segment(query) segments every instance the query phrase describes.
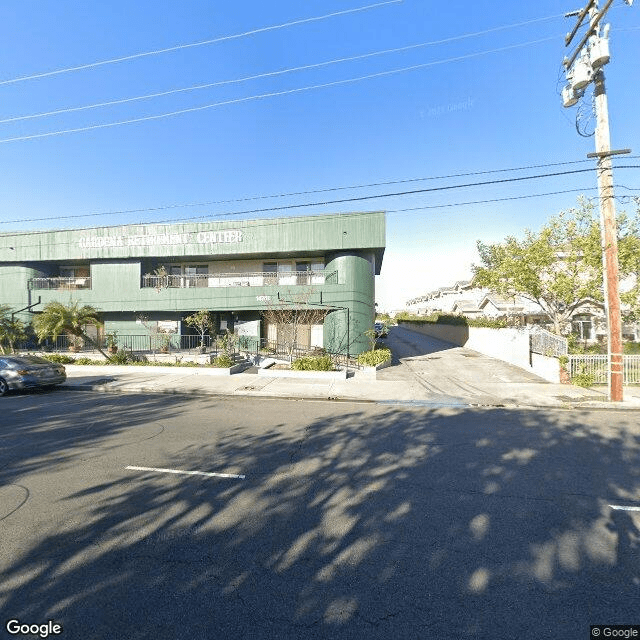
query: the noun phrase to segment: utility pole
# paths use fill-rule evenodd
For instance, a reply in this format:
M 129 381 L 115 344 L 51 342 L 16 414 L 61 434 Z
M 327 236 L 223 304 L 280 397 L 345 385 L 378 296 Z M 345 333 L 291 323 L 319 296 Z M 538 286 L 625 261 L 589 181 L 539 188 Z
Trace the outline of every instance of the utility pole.
M 597 158 L 597 175 L 600 204 L 601 236 L 603 255 L 603 284 L 608 333 L 608 370 L 609 400 L 616 402 L 623 401 L 623 367 L 622 328 L 619 289 L 619 272 L 616 217 L 611 156 L 623 153 L 630 153 L 630 149 L 611 151 L 607 96 L 603 68 L 610 60 L 608 40 L 609 24 L 601 32 L 600 23 L 614 1 L 609 0 L 600 12 L 597 0 L 590 0 L 583 9 L 565 15 L 578 17 L 577 24 L 565 40 L 565 45 L 569 46 L 585 19 L 589 14 L 589 27 L 571 58 L 565 58 L 564 63 L 569 83 L 562 92 L 564 107 L 575 105 L 590 82 L 594 82 L 594 90 L 596 117 L 595 144 L 596 152 L 587 155 L 591 158 Z M 624 0 L 629 6 L 634 0 Z

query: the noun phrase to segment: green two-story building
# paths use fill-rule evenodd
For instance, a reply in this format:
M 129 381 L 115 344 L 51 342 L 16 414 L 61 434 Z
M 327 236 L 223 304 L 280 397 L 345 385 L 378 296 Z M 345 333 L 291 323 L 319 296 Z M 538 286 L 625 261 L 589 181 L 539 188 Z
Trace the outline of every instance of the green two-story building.
M 329 351 L 356 354 L 368 348 L 365 333 L 374 324 L 374 276 L 380 273 L 385 245 L 385 216 L 382 211 L 287 218 L 194 223 L 133 225 L 61 230 L 5 233 L 0 236 L 0 304 L 9 305 L 27 323 L 49 302 L 90 304 L 101 312 L 104 333 L 117 332 L 119 336 L 133 336 L 161 332 L 173 334 L 175 339 L 195 333 L 184 319 L 202 308 L 212 312 L 218 332 L 227 329 L 254 339 L 276 340 L 288 329 L 273 321 L 280 309 L 317 309 L 313 322 L 296 328 L 296 342 L 302 346 L 321 346 Z

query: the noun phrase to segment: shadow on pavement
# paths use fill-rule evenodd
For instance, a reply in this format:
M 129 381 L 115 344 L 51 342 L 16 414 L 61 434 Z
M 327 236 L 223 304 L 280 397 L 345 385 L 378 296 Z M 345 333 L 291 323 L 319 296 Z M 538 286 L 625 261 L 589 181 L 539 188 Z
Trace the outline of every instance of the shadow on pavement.
M 605 430 L 594 426 L 590 413 L 465 410 L 358 410 L 348 405 L 342 414 L 314 418 L 289 437 L 275 426 L 251 434 L 239 428 L 225 431 L 216 442 L 184 447 L 165 462 L 172 468 L 226 469 L 247 475 L 244 480 L 160 476 L 152 473 L 127 474 L 120 467 L 100 475 L 83 490 L 60 498 L 60 503 L 85 503 L 83 514 L 42 538 L 36 533 L 0 574 L 0 603 L 6 615 L 28 621 L 56 620 L 64 624 L 65 638 L 486 638 L 587 638 L 590 624 L 636 622 L 640 575 L 638 526 L 627 512 L 611 511 L 607 505 L 640 498 L 639 430 L 625 415 Z M 181 412 L 177 401 L 142 397 L 139 406 L 108 397 L 94 407 L 86 400 L 86 424 L 70 424 L 56 396 L 48 425 L 18 425 L 16 430 L 32 444 L 7 450 L 2 461 L 1 484 L 18 484 L 29 473 L 72 463 L 113 430 L 133 434 L 151 421 Z M 55 454 L 56 465 L 42 461 L 42 453 Z M 259 410 L 260 403 L 246 400 L 247 409 Z M 4 537 L 11 534 L 10 519 L 5 519 Z M 111 427 L 104 414 L 118 417 Z M 153 429 L 137 434 L 153 438 Z M 215 420 L 216 402 L 209 402 Z

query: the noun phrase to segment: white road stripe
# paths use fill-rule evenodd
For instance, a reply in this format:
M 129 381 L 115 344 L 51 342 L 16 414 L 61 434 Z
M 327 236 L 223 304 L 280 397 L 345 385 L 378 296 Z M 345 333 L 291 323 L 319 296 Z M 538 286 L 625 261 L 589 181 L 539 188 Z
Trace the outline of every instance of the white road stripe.
M 191 475 L 200 475 L 208 477 L 216 477 L 238 479 L 245 479 L 245 475 L 229 474 L 211 472 L 195 471 L 188 471 L 172 469 L 135 466 L 124 467 L 129 470 L 148 471 L 153 471 L 163 473 Z
M 609 505 L 610 508 L 614 510 L 631 511 L 640 511 L 640 507 L 638 506 L 629 506 L 613 505 Z

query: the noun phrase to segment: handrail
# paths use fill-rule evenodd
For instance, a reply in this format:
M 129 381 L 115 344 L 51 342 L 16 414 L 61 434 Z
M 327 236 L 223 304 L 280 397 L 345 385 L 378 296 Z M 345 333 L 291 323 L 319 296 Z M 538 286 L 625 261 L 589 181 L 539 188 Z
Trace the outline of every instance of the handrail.
M 28 283 L 29 288 L 33 290 L 72 289 L 91 289 L 92 287 L 91 277 L 40 277 L 30 279 Z
M 328 272 L 324 271 L 284 272 L 236 272 L 201 274 L 157 275 L 146 274 L 142 277 L 141 288 L 181 288 L 204 287 L 212 288 L 225 287 L 240 287 L 244 286 L 255 287 L 285 285 L 337 284 L 337 271 Z

